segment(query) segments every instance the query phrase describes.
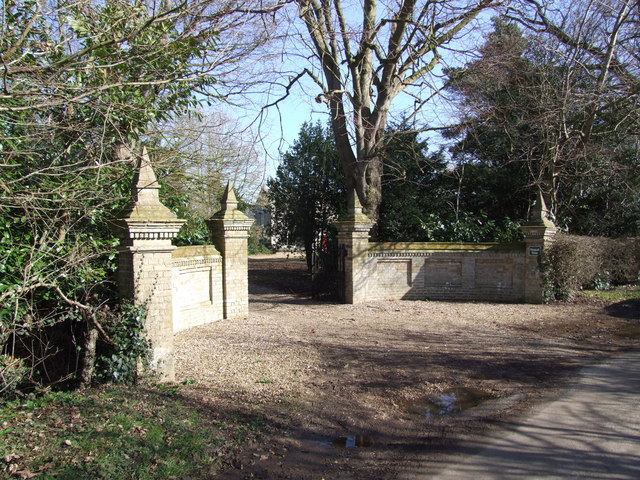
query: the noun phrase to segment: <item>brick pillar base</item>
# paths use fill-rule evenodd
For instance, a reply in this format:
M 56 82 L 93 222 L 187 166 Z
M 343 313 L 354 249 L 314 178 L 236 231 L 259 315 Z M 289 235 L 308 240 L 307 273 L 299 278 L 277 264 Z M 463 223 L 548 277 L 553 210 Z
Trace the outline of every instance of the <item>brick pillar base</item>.
M 351 191 L 349 202 L 348 213 L 335 223 L 338 230 L 338 248 L 344 252 L 344 259 L 340 263 L 344 271 L 338 273 L 344 278 L 340 285 L 343 290 L 340 295 L 344 302 L 348 304 L 355 304 L 367 301 L 369 272 L 368 250 L 369 240 L 369 233 L 374 224 L 362 211 L 362 207 L 355 192 Z
M 541 192 L 539 192 L 538 199 L 532 210 L 530 222 L 520 227 L 525 237 L 526 252 L 525 250 L 525 269 L 524 298 L 526 303 L 540 304 L 544 302 L 544 273 L 542 270 L 541 258 L 545 248 L 552 240 L 557 231 L 557 229 L 551 220 Z
M 140 160 L 133 193 L 134 202 L 122 218 L 115 222 L 121 242 L 118 277 L 120 293 L 123 297 L 131 299 L 135 305 L 146 306 L 145 330 L 151 344 L 151 366 L 159 375 L 161 380 L 174 381 L 173 315 L 172 294 L 173 273 L 171 252 L 175 249 L 170 240 L 175 237 L 184 221 L 179 219 L 160 202 L 158 192 L 160 188 L 145 149 Z

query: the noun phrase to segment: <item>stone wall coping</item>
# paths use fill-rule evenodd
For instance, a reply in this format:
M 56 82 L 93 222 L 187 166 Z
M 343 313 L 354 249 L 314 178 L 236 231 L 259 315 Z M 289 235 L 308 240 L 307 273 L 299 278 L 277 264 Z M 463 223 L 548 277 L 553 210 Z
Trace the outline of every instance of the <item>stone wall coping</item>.
M 172 259 L 172 268 L 178 272 L 182 272 L 199 270 L 206 271 L 217 265 L 221 267 L 222 265 L 222 257 L 210 256 L 212 257 L 193 257 L 181 259 Z
M 452 242 L 369 242 L 369 252 L 374 253 L 415 253 L 429 251 L 497 251 L 505 252 L 514 251 L 520 252 L 525 249 L 525 242 L 501 243 L 474 243 Z
M 220 252 L 212 245 L 197 245 L 195 246 L 187 246 L 177 247 L 172 253 L 173 259 L 184 259 L 192 257 L 201 257 L 220 256 Z

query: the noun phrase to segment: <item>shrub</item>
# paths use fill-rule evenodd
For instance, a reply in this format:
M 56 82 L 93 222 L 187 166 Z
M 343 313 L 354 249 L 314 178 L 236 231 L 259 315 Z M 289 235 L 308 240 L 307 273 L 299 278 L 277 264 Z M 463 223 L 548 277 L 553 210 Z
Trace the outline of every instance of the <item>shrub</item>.
M 248 239 L 248 255 L 265 254 L 269 254 L 273 253 L 272 249 L 268 245 L 268 237 L 267 237 L 263 227 L 254 224 L 250 230 L 250 235 Z
M 0 398 L 11 398 L 14 394 L 27 375 L 29 370 L 24 364 L 24 360 L 0 353 Z
M 614 285 L 632 283 L 638 280 L 640 269 L 640 238 L 613 239 L 601 237 L 589 237 L 560 234 L 555 237 L 553 242 L 546 250 L 543 262 L 543 268 L 545 272 L 546 296 L 548 300 L 571 300 L 579 290 L 584 288 L 607 289 Z
M 131 384 L 136 381 L 140 367 L 144 369 L 148 368 L 151 346 L 144 333 L 144 322 L 146 315 L 146 306 L 135 306 L 129 303 L 124 303 L 118 313 L 106 317 L 106 329 L 112 344 L 103 345 L 100 354 L 96 360 L 94 379 L 100 382 L 109 382 Z

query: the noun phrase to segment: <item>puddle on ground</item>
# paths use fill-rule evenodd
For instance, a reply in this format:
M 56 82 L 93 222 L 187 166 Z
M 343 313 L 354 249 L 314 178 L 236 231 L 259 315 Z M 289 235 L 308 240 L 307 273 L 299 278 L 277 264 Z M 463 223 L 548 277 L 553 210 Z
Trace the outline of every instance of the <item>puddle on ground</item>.
M 480 390 L 469 388 L 453 388 L 448 390 L 416 399 L 404 402 L 400 405 L 408 412 L 425 416 L 428 418 L 434 418 L 440 416 L 449 416 L 457 414 L 474 407 L 493 397 L 485 392 Z
M 320 442 L 319 443 L 324 446 L 331 446 L 341 448 L 364 448 L 373 446 L 375 443 L 374 438 L 370 436 L 360 435 L 351 436 L 339 437 L 332 440 Z

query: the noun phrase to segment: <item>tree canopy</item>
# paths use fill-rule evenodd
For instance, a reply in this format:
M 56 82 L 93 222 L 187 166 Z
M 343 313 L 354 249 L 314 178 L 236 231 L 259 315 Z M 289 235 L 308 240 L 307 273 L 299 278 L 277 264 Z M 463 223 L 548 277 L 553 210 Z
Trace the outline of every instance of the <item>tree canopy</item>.
M 296 0 L 297 15 L 303 24 L 293 41 L 299 53 L 295 61 L 301 68 L 285 85 L 285 96 L 302 77 L 309 77 L 318 86 L 317 102 L 326 104 L 330 117 L 332 131 L 348 188 L 355 190 L 367 213 L 375 222 L 378 218 L 381 192 L 383 138 L 392 106 L 401 93 L 407 93 L 410 102 L 416 108 L 428 103 L 438 89 L 433 74 L 442 57 L 442 52 L 452 47 L 453 42 L 469 30 L 474 19 L 483 12 L 499 4 L 499 0 L 489 0 L 450 2 L 434 2 L 430 0 L 415 0 L 400 2 L 369 0 L 359 3 L 324 0 Z M 291 35 L 295 30 L 295 25 L 286 32 Z
M 601 235 L 636 235 L 638 231 L 636 220 L 640 214 L 638 137 L 637 120 L 639 112 L 624 92 L 604 94 L 599 83 L 601 71 L 597 64 L 587 70 L 543 36 L 523 33 L 516 23 L 497 18 L 478 59 L 459 69 L 450 69 L 448 87 L 457 97 L 462 114 L 460 125 L 448 131 L 450 136 L 459 139 L 452 150 L 458 168 L 491 167 L 496 174 L 502 170 L 509 173 L 502 179 L 520 192 L 520 199 L 533 199 L 538 189 L 542 190 L 558 225 L 580 234 Z

